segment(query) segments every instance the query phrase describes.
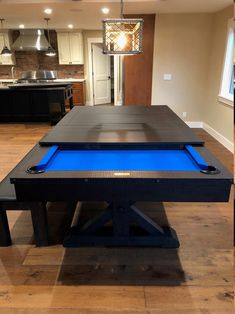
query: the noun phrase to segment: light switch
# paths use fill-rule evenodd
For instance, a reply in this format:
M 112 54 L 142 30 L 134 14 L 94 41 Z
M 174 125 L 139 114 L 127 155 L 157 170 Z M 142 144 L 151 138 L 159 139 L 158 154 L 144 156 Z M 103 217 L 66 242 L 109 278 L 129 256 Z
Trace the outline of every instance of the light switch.
M 163 77 L 165 81 L 169 81 L 172 80 L 172 74 L 164 74 L 164 77 Z

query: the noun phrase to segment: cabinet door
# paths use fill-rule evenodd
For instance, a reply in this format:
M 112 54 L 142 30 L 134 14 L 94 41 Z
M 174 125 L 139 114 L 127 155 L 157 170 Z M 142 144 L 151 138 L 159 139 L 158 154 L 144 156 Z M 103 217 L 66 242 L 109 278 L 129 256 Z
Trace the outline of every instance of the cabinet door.
M 82 34 L 80 33 L 69 33 L 70 41 L 70 50 L 71 60 L 72 64 L 83 64 L 83 41 Z
M 8 117 L 9 121 L 12 115 L 12 107 L 10 101 L 10 96 L 9 98 L 10 92 L 10 90 L 6 90 L 2 89 L 2 91 L 0 88 L 0 100 L 1 98 L 0 107 L 0 121 L 4 120 L 5 117 L 6 122 Z
M 59 60 L 59 64 L 71 64 L 70 46 L 69 33 L 57 33 L 58 47 Z
M 49 110 L 47 92 L 45 91 L 38 90 L 40 91 L 35 90 L 31 95 L 32 113 L 35 118 L 44 117 L 49 117 Z
M 25 90 L 15 90 L 15 91 L 11 93 L 11 98 L 12 114 L 16 120 L 20 121 L 21 120 L 25 121 L 29 120 L 32 115 L 31 104 L 31 96 L 29 92 Z
M 84 82 L 80 82 L 78 83 L 74 83 L 73 86 L 73 105 L 77 106 L 84 105 L 85 105 L 85 84 Z
M 4 56 L 0 55 L 0 65 L 13 65 L 14 63 L 14 59 L 13 55 L 11 56 Z M 8 35 L 9 34 L 2 34 L 4 33 L 0 34 L 0 52 L 1 52 L 4 46 L 4 40 L 3 36 L 5 36 L 5 42 L 8 48 L 10 48 L 9 40 Z

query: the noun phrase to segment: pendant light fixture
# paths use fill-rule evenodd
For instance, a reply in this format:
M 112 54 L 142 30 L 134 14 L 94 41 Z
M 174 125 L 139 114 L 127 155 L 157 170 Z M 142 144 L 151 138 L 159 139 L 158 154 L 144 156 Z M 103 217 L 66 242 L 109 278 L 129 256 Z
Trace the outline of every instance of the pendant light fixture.
M 3 41 L 4 45 L 2 50 L 0 54 L 0 55 L 5 56 L 11 56 L 12 54 L 11 50 L 7 47 L 5 39 L 5 36 L 3 32 L 3 24 L 5 20 L 2 18 L 0 19 L 1 23 L 1 28 L 3 36 Z
M 51 57 L 56 56 L 56 52 L 51 46 L 50 35 L 49 28 L 49 24 L 50 18 L 44 18 L 44 19 L 46 22 L 47 26 L 47 30 L 49 45 L 45 53 L 46 55 Z
M 123 13 L 123 0 L 120 1 L 121 11 L 121 19 L 105 19 L 101 22 L 103 22 L 103 53 L 112 55 L 116 54 L 123 55 L 129 55 L 140 54 L 142 51 L 142 45 L 143 23 L 143 19 L 125 19 Z

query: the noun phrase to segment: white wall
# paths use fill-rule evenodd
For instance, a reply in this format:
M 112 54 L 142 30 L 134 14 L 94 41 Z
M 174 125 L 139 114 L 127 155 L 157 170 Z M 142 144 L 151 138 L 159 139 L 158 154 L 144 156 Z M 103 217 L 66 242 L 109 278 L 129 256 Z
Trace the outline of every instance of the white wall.
M 152 105 L 168 105 L 183 119 L 182 113 L 187 111 L 187 117 L 183 120 L 195 122 L 203 122 L 213 129 L 228 141 L 233 142 L 233 112 L 232 108 L 219 103 L 217 99 L 220 87 L 221 74 L 223 65 L 226 42 L 227 30 L 227 21 L 229 17 L 233 16 L 233 6 L 217 13 L 185 14 L 160 14 L 156 16 L 155 33 L 153 74 L 152 99 Z M 163 78 L 164 73 L 172 73 L 172 81 L 164 81 Z
M 161 14 L 156 17 L 153 75 L 152 100 L 152 105 L 169 105 L 182 119 L 182 113 L 187 112 L 186 121 L 201 121 L 203 107 L 205 100 L 205 88 L 207 81 L 207 70 L 209 59 L 211 30 L 212 24 L 212 14 Z M 164 81 L 163 78 L 164 73 L 172 73 L 172 81 Z
M 208 78 L 207 91 L 205 105 L 203 108 L 203 121 L 220 134 L 225 137 L 228 141 L 233 142 L 233 107 L 229 106 L 218 101 L 218 96 L 220 89 L 221 80 L 224 63 L 224 58 L 227 41 L 227 30 L 228 22 L 229 18 L 233 18 L 233 7 L 230 7 L 213 15 L 212 27 L 211 46 L 210 57 L 208 67 Z

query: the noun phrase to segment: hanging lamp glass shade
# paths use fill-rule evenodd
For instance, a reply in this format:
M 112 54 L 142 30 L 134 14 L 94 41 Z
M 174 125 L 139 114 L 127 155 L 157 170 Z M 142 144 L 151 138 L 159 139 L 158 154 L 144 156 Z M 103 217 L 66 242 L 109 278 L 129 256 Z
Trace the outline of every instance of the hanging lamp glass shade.
M 0 55 L 5 56 L 11 56 L 12 54 L 11 50 L 6 46 L 4 46 L 0 54 Z
M 140 54 L 142 51 L 143 19 L 127 19 L 121 18 L 119 19 L 105 19 L 101 22 L 103 22 L 103 53 L 108 54 L 132 55 L 136 54 Z
M 56 51 L 50 46 L 49 46 L 45 53 L 47 56 L 51 56 L 51 57 L 56 55 Z

